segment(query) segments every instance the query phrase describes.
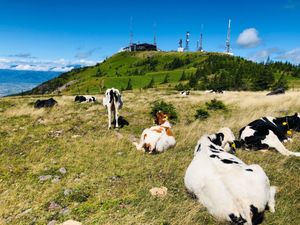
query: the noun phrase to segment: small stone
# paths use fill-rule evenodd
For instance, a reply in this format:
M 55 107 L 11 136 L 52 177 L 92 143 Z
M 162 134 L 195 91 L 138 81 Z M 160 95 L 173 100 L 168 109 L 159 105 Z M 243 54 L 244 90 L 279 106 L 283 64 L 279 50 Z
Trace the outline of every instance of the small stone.
M 115 153 L 118 155 L 123 155 L 123 152 L 120 151 L 120 152 Z
M 17 218 L 21 217 L 31 212 L 33 210 L 30 208 L 17 215 Z
M 68 208 L 65 208 L 61 209 L 59 213 L 62 215 L 66 215 L 70 213 L 70 210 Z
M 151 189 L 150 188 L 150 192 L 152 196 L 156 197 L 163 198 L 167 196 L 167 191 L 169 190 L 165 187 L 163 187 L 157 188 L 159 187 L 155 187 Z
M 55 175 L 51 182 L 54 183 L 58 183 L 60 181 L 60 177 L 56 175 L 56 177 Z
M 40 176 L 39 179 L 40 181 L 44 181 L 48 180 L 52 178 L 52 175 L 42 175 L 44 176 Z
M 116 135 L 118 139 L 122 139 L 123 137 L 124 136 L 120 133 L 119 132 L 115 132 Z
M 72 135 L 71 138 L 77 138 L 81 137 L 81 135 Z
M 60 225 L 81 225 L 83 224 L 79 222 L 74 220 L 68 220 L 64 222 Z
M 70 189 L 65 189 L 64 191 L 64 195 L 67 196 L 71 194 L 72 192 L 72 190 Z
M 62 209 L 62 207 L 58 204 L 53 201 L 51 202 L 50 203 L 50 204 L 48 208 L 50 211 L 53 211 Z
M 63 167 L 59 169 L 59 172 L 62 174 L 64 174 L 68 171 Z
M 135 136 L 131 134 L 129 137 L 129 140 L 132 142 L 138 142 L 138 140 Z
M 49 221 L 47 225 L 56 225 L 57 223 L 57 221 L 56 220 L 52 220 L 50 221 Z

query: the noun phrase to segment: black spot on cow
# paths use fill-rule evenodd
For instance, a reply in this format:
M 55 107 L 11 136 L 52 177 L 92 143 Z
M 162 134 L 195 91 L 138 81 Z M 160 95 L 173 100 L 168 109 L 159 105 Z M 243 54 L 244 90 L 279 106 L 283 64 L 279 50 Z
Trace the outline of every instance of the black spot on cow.
M 254 205 L 250 205 L 250 209 L 252 213 L 252 223 L 253 225 L 257 225 L 262 223 L 264 218 L 264 211 L 262 212 L 258 212 L 258 210 Z
M 229 218 L 231 219 L 231 224 L 234 225 L 242 225 L 247 222 L 245 219 L 240 216 L 239 217 L 235 216 L 232 212 L 232 214 L 229 214 Z
M 196 152 L 202 151 L 201 150 L 201 144 L 199 144 Z
M 212 143 L 214 143 L 216 145 L 221 146 L 222 144 L 223 139 L 224 141 L 224 134 L 222 133 L 218 133 L 214 135 L 216 135 L 216 138 L 215 139 L 211 139 Z
M 211 151 L 215 153 L 219 153 L 223 151 L 222 149 L 217 148 L 213 145 L 211 145 L 209 146 L 210 150 Z
M 221 158 L 217 155 L 213 154 L 209 156 L 212 158 L 216 158 L 220 159 Z
M 237 162 L 232 160 L 226 159 L 221 159 L 222 162 L 226 164 L 240 164 Z
M 37 100 L 34 105 L 34 108 L 39 108 L 48 107 L 46 108 L 52 107 L 57 104 L 57 101 L 56 101 L 52 98 L 45 100 Z
M 253 170 L 248 168 L 247 170 L 246 168 L 246 171 L 253 172 Z

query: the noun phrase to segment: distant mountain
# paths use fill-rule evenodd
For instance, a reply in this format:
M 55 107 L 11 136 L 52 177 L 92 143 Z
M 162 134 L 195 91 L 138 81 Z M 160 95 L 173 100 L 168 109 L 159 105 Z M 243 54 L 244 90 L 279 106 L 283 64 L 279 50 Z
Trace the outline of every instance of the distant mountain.
M 56 77 L 61 73 L 59 72 L 37 71 L 32 71 L 10 70 L 6 70 L 0 69 L 0 96 L 3 96 L 10 95 L 18 93 L 29 90 L 40 84 L 44 82 L 52 79 Z
M 46 81 L 52 79 L 60 74 L 60 72 L 55 72 L 49 71 L 51 72 L 45 71 L 35 71 L 15 70 L 6 70 L 0 69 L 0 83 L 38 83 L 38 84 Z

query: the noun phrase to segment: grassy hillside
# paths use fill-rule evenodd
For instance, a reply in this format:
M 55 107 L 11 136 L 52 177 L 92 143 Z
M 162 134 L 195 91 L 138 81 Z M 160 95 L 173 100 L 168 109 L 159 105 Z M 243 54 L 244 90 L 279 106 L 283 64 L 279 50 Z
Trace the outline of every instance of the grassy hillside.
M 153 78 L 155 86 L 161 85 L 168 75 L 168 85 L 174 87 L 180 80 L 185 84 L 195 76 L 197 80 L 198 84 L 193 84 L 188 88 L 201 89 L 216 87 L 217 88 L 221 85 L 222 89 L 243 90 L 258 90 L 252 85 L 268 79 L 270 74 L 272 75 L 269 80 L 270 85 L 275 85 L 279 79 L 283 74 L 285 79 L 289 80 L 293 79 L 290 83 L 290 87 L 297 87 L 300 83 L 300 68 L 289 64 L 279 63 L 280 64 L 272 63 L 268 65 L 258 64 L 239 57 L 234 57 L 218 53 L 211 53 L 193 52 L 189 53 L 167 52 L 122 52 L 112 56 L 101 63 L 95 66 L 77 69 L 71 71 L 63 74 L 57 78 L 44 83 L 26 94 L 41 94 L 50 93 L 67 84 L 66 88 L 59 91 L 63 94 L 96 94 L 109 87 L 115 87 L 119 89 L 126 89 L 129 81 L 131 79 L 133 89 L 145 88 Z M 270 86 L 263 86 L 262 89 L 268 89 Z M 184 71 L 185 78 L 181 77 Z
M 194 146 L 202 134 L 216 132 L 220 127 L 228 126 L 237 134 L 239 129 L 254 119 L 267 115 L 280 116 L 300 111 L 300 92 L 292 92 L 279 96 L 265 97 L 266 92 L 227 92 L 223 95 L 207 94 L 193 91 L 191 96 L 185 98 L 172 91 L 151 89 L 123 93 L 124 107 L 120 113 L 129 121 L 130 125 L 119 130 L 107 130 L 107 115 L 101 104 L 75 104 L 73 95 L 57 97 L 58 107 L 37 110 L 32 107 L 35 97 L 9 97 L 0 100 L 0 224 L 46 224 L 52 220 L 61 222 L 71 218 L 86 224 L 189 224 L 221 225 L 201 205 L 186 194 L 183 182 L 183 177 L 186 169 L 193 157 Z M 299 158 L 283 156 L 275 152 L 244 152 L 240 150 L 236 153 L 244 162 L 260 164 L 270 179 L 271 184 L 278 186 L 276 209 L 275 214 L 267 213 L 263 224 L 277 225 L 300 224 L 300 181 L 299 177 L 300 163 Z M 159 99 L 174 104 L 179 114 L 179 120 L 173 128 L 177 142 L 176 147 L 161 154 L 151 155 L 137 151 L 131 143 L 132 136 L 138 138 L 143 129 L 152 125 L 152 120 L 149 116 L 151 102 Z M 211 112 L 211 117 L 204 121 L 195 121 L 194 116 L 197 109 L 213 98 L 221 99 L 229 109 L 225 112 Z M 150 188 L 164 186 L 168 188 L 167 198 L 161 199 L 152 197 L 149 192 Z M 294 134 L 294 142 L 286 144 L 291 151 L 300 151 L 300 134 Z

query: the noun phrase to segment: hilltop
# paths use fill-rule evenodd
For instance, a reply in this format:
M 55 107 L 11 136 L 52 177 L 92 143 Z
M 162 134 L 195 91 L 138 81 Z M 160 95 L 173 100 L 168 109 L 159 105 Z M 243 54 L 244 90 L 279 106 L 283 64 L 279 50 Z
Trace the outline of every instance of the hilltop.
M 266 64 L 261 64 L 246 60 L 240 57 L 217 53 L 190 52 L 186 53 L 172 52 L 122 52 L 116 54 L 100 63 L 94 66 L 82 68 L 78 68 L 62 74 L 58 77 L 48 81 L 29 91 L 25 94 L 49 94 L 53 93 L 68 94 L 96 94 L 103 91 L 107 87 L 115 87 L 122 90 L 146 88 L 163 85 L 179 89 L 190 89 L 190 88 L 202 90 L 209 88 L 219 88 L 227 90 L 265 90 L 282 86 L 298 87 L 300 84 L 300 67 L 292 65 L 288 63 L 270 62 Z

